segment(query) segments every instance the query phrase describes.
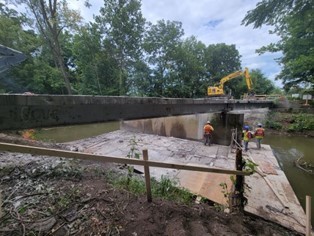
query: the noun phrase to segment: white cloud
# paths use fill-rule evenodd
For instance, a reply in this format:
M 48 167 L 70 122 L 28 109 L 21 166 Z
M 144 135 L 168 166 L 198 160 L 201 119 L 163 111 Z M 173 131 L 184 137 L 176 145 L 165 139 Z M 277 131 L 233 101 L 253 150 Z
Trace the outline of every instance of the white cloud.
M 254 9 L 256 5 L 260 0 L 227 0 L 223 1 L 211 0 L 200 0 L 196 1 L 186 0 L 142 0 L 142 12 L 144 17 L 150 22 L 155 23 L 161 19 L 173 21 L 178 21 L 182 22 L 186 37 L 193 35 L 199 40 L 206 44 L 215 44 L 219 43 L 234 44 L 240 53 L 243 67 L 247 67 L 250 69 L 259 69 L 270 79 L 274 80 L 275 75 L 280 72 L 280 67 L 274 59 L 279 57 L 281 54 L 270 54 L 259 56 L 255 50 L 272 42 L 276 42 L 279 38 L 268 33 L 270 27 L 263 27 L 259 29 L 254 29 L 250 26 L 246 27 L 240 23 L 248 11 Z M 89 0 L 93 7 L 90 10 L 84 7 L 82 1 L 75 1 L 72 6 L 80 10 L 86 21 L 91 21 L 93 14 L 98 15 L 103 2 L 98 0 Z M 277 86 L 281 86 L 281 83 L 274 81 Z

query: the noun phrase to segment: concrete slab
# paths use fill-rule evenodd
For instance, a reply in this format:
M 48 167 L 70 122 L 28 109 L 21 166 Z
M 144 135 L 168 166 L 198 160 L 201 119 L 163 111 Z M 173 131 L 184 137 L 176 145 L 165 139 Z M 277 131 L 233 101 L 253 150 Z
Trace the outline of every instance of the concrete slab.
M 86 152 L 104 155 L 122 157 L 126 157 L 131 149 L 130 140 L 135 140 L 137 151 L 141 153 L 142 149 L 147 149 L 149 160 L 190 165 L 196 165 L 229 169 L 235 170 L 235 153 L 229 147 L 217 145 L 206 146 L 201 142 L 162 136 L 119 130 L 89 139 L 68 143 Z M 249 151 L 243 154 L 244 158 L 252 160 L 259 165 L 257 173 L 245 178 L 245 182 L 252 189 L 244 191 L 249 203 L 245 208 L 246 211 L 302 233 L 305 233 L 305 214 L 284 173 L 281 169 L 269 145 L 262 145 L 262 150 L 257 150 L 255 143 L 249 142 Z M 158 168 L 150 168 L 151 176 L 160 181 L 162 175 L 179 182 L 181 187 L 188 189 L 195 194 L 200 195 L 220 204 L 226 205 L 226 199 L 223 197 L 222 188 L 219 183 L 226 183 L 230 191 L 231 185 L 230 176 L 221 174 L 188 171 Z M 136 166 L 137 169 L 143 172 L 143 168 Z
M 245 182 L 251 187 L 251 191 L 245 191 L 248 199 L 248 204 L 245 208 L 246 211 L 256 215 L 258 215 L 268 220 L 276 222 L 288 228 L 290 228 L 302 233 L 305 233 L 305 225 L 306 219 L 304 211 L 299 202 L 287 178 L 284 173 L 280 168 L 275 156 L 273 154 L 269 145 L 262 145 L 262 150 L 256 150 L 254 143 L 249 143 L 251 148 L 247 153 L 247 158 L 252 160 L 259 165 L 258 167 L 259 173 L 256 173 L 251 176 L 245 177 Z

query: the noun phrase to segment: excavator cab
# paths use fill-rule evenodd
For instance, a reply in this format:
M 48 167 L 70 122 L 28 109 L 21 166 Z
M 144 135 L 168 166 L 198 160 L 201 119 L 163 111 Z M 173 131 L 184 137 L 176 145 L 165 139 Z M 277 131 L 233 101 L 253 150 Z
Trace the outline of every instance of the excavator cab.
M 208 96 L 223 96 L 224 94 L 224 93 L 223 89 L 221 89 L 218 87 L 214 86 L 210 86 L 209 88 L 208 86 L 207 92 Z

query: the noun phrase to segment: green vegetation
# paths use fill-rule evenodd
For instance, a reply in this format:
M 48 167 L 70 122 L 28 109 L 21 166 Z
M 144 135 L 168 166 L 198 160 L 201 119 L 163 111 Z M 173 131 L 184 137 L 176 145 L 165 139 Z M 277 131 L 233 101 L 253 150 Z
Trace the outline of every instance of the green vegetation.
M 313 88 L 314 54 L 314 36 L 313 32 L 314 26 L 313 13 L 314 15 L 313 1 L 301 0 L 263 0 L 256 5 L 256 8 L 248 12 L 243 21 L 243 24 L 248 25 L 252 24 L 254 28 L 259 28 L 264 25 L 273 26 L 273 30 L 269 33 L 275 34 L 281 38 L 278 42 L 270 44 L 256 51 L 260 53 L 271 52 L 280 52 L 284 55 L 277 59 L 279 64 L 283 67 L 281 73 L 276 77 L 284 82 L 283 83 L 286 90 L 287 91 L 294 86 L 298 86 L 301 84 L 309 84 L 309 86 Z
M 188 204 L 192 202 L 195 198 L 195 195 L 184 189 L 178 187 L 178 183 L 163 176 L 162 176 L 160 182 L 153 178 L 151 180 L 151 186 L 152 196 L 177 202 Z M 141 195 L 146 193 L 146 187 L 143 178 L 133 177 L 129 182 L 127 177 L 122 176 L 118 178 L 110 178 L 113 185 L 120 188 L 125 189 L 137 195 Z
M 290 133 L 296 132 L 313 131 L 314 129 L 314 116 L 313 114 L 301 113 L 288 113 L 274 112 L 270 112 L 268 115 L 267 119 L 266 124 L 265 123 L 266 128 L 272 129 L 285 132 L 292 132 Z
M 11 92 L 23 92 L 28 91 L 39 94 L 83 94 L 116 96 L 121 95 L 136 96 L 179 97 L 194 98 L 206 96 L 207 87 L 216 83 L 224 76 L 241 69 L 241 56 L 235 45 L 227 45 L 223 43 L 207 45 L 192 36 L 186 37 L 181 22 L 165 20 L 160 20 L 155 23 L 148 22 L 142 15 L 140 0 L 105 1 L 98 15 L 95 16 L 95 22 L 83 22 L 79 12 L 70 9 L 68 5 L 69 1 L 55 0 L 51 7 L 47 6 L 48 2 L 41 0 L 37 1 L 21 0 L 9 0 L 8 3 L 16 3 L 21 4 L 23 12 L 19 12 L 0 3 L 0 44 L 13 48 L 22 52 L 27 56 L 27 60 L 1 75 L 0 91 Z M 255 89 L 260 93 L 269 93 L 276 87 L 259 71 L 254 70 L 252 74 Z M 227 91 L 232 90 L 234 97 L 239 98 L 247 89 L 241 78 L 230 81 L 226 87 Z M 35 14 L 24 14 L 24 7 L 26 12 Z
M 138 141 L 134 135 L 129 141 L 130 150 L 127 155 L 128 158 L 132 158 L 139 159 L 140 157 L 140 151 L 137 146 L 139 139 Z M 134 171 L 134 167 L 129 165 L 127 167 L 128 171 L 127 178 L 127 184 L 128 188 L 129 186 L 132 182 L 132 179 Z

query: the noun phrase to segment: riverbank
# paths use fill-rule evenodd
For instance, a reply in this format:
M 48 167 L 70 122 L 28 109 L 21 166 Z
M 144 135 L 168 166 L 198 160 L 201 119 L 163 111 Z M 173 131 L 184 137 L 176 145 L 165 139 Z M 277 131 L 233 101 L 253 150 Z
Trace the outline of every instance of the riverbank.
M 3 214 L 0 225 L 0 231 L 2 235 L 17 234 L 27 234 L 42 235 L 46 234 L 63 235 L 71 234 L 82 235 L 98 234 L 115 235 L 300 235 L 295 232 L 255 216 L 244 214 L 227 214 L 220 211 L 215 206 L 204 201 L 199 204 L 195 204 L 193 196 L 186 202 L 170 201 L 161 196 L 153 197 L 153 203 L 147 203 L 145 193 L 136 194 L 116 185 L 113 180 L 127 175 L 127 169 L 123 166 L 111 164 L 102 164 L 83 161 L 74 161 L 57 158 L 14 153 L 0 152 L 1 168 L 0 173 L 3 204 Z M 72 145 L 43 143 L 34 141 L 28 144 L 41 145 L 65 149 L 79 150 L 79 146 Z M 2 141 L 6 139 L 19 143 L 15 138 L 2 136 Z
M 314 137 L 314 114 L 308 113 L 281 112 L 270 111 L 268 114 L 264 125 L 267 130 L 267 134 L 285 135 L 290 136 L 297 136 Z

